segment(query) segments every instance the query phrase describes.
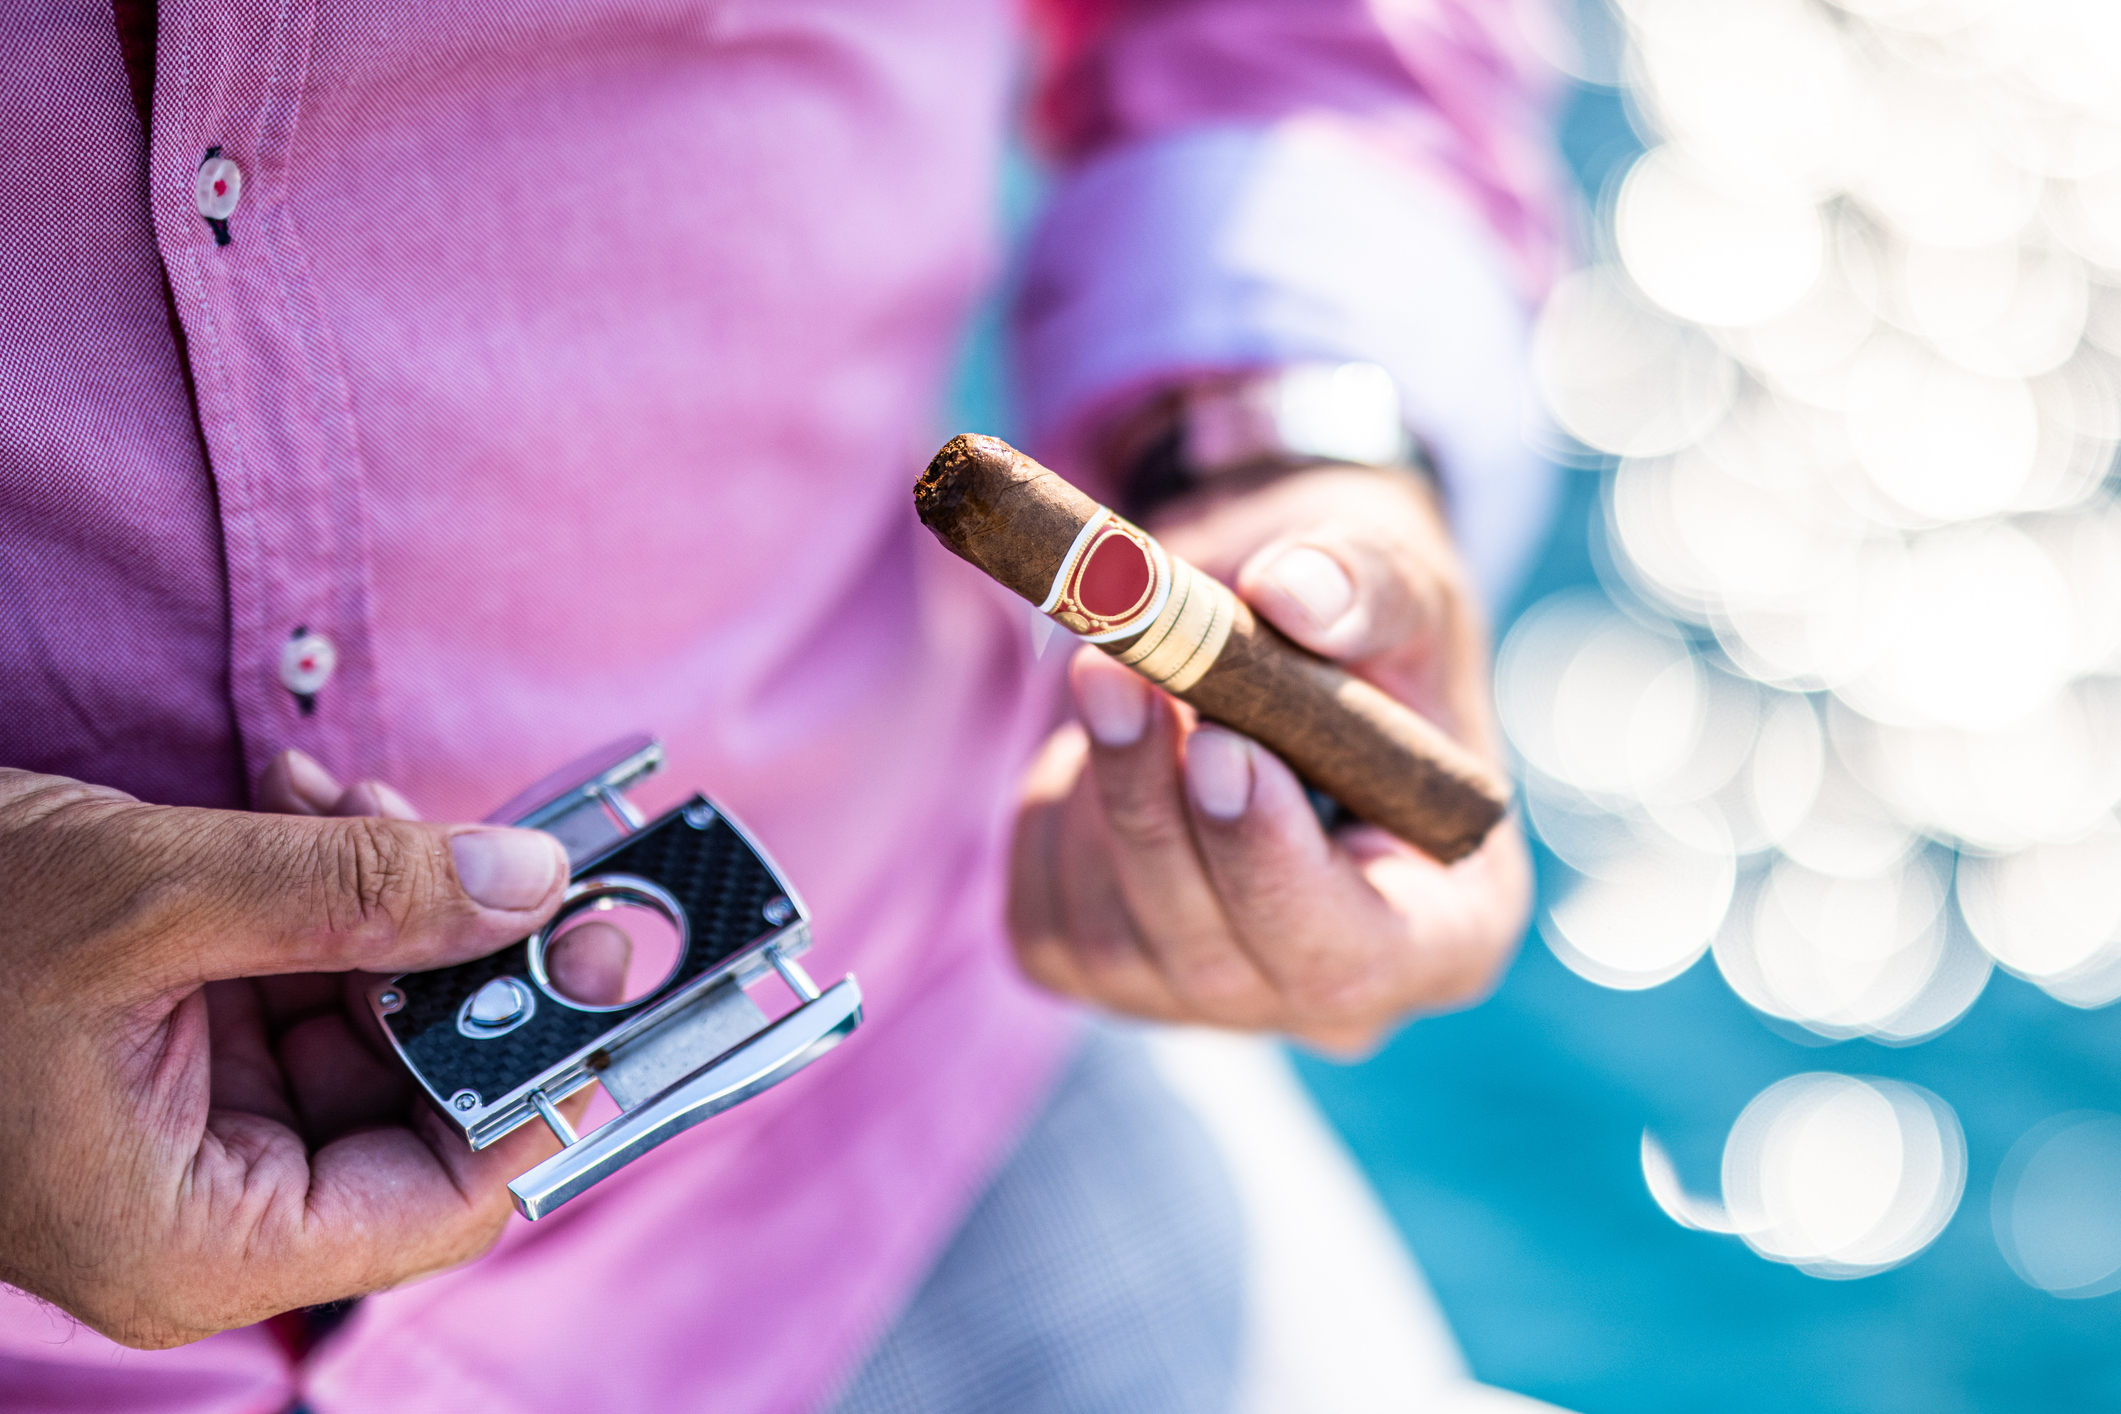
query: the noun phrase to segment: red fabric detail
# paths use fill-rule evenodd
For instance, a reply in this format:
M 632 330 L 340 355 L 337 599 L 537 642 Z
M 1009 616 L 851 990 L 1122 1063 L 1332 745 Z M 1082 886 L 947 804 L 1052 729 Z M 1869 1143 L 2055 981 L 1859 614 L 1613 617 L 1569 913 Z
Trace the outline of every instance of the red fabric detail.
M 311 1346 L 311 1331 L 303 1311 L 295 1310 L 278 1314 L 261 1323 L 285 1355 L 290 1364 L 299 1364 L 307 1355 Z
M 1031 17 L 1040 77 L 1032 108 L 1033 134 L 1058 151 L 1069 154 L 1088 146 L 1101 125 L 1102 96 L 1092 72 L 1095 50 L 1118 20 L 1129 0 L 1032 0 Z

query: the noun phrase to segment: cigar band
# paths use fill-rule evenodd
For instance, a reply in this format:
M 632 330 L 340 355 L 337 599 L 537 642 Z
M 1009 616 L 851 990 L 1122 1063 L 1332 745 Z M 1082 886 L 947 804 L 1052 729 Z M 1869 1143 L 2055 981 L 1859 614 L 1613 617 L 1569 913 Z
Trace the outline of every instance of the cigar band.
M 1180 560 L 1174 560 L 1153 537 L 1102 507 L 1071 543 L 1040 610 L 1088 642 L 1103 644 L 1139 636 L 1117 655 L 1118 660 L 1173 692 L 1190 688 L 1215 662 L 1227 640 L 1236 616 L 1235 598 L 1226 587 Z
M 1183 692 L 1194 685 L 1217 660 L 1229 636 L 1236 617 L 1236 599 L 1227 587 L 1182 560 L 1172 560 L 1173 586 L 1167 605 L 1135 642 L 1117 655 L 1117 659 L 1170 691 Z
M 1105 643 L 1132 636 L 1153 623 L 1168 601 L 1173 583 L 1169 555 L 1155 539 L 1102 506 L 1080 530 L 1057 569 L 1051 589 L 1038 609 L 1089 643 Z

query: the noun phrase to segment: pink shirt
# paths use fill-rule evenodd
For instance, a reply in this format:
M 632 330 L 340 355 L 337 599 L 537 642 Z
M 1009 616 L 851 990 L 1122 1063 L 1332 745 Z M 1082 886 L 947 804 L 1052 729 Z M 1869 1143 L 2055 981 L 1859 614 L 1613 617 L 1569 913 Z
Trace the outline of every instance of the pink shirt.
M 672 761 L 645 804 L 701 787 L 730 805 L 772 849 L 814 906 L 817 975 L 859 974 L 871 1019 L 851 1044 L 790 1083 L 656 1153 L 468 1267 L 377 1298 L 299 1368 L 258 1328 L 155 1354 L 131 1353 L 0 1287 L 0 1404 L 11 1410 L 355 1410 L 810 1409 L 831 1396 L 933 1258 L 1050 1079 L 1073 1022 L 1014 977 L 998 919 L 1010 787 L 1052 711 L 1051 665 L 1034 663 L 1020 611 L 932 544 L 910 514 L 910 482 L 944 433 L 934 413 L 967 310 L 998 267 L 989 218 L 1019 40 L 1012 9 L 993 0 L 527 0 L 451 7 L 426 0 L 162 0 L 150 148 L 133 109 L 108 0 L 41 0 L 0 18 L 0 129 L 16 179 L 0 283 L 0 762 L 108 783 L 157 801 L 238 807 L 273 754 L 300 746 L 345 778 L 390 779 L 436 817 L 475 818 L 557 763 L 627 730 L 659 732 Z M 1495 8 L 1464 1 L 1204 0 L 1059 7 L 1048 125 L 1071 168 L 1034 243 L 1016 341 L 1032 434 L 1062 460 L 1086 413 L 1156 376 L 1321 350 L 1388 361 L 1404 379 L 1509 380 L 1523 284 L 1548 258 L 1532 86 Z M 1497 577 L 1536 528 L 1541 481 L 1442 393 L 1435 424 L 1465 527 L 1489 525 Z M 1201 246 L 1195 228 L 1242 235 L 1292 181 L 1356 204 L 1385 226 L 1367 269 L 1307 273 L 1301 231 Z M 307 716 L 276 670 L 298 628 L 328 636 L 338 665 Z M 243 170 L 224 246 L 195 206 L 194 174 L 213 147 Z M 1471 357 L 1413 326 L 1440 301 L 1478 311 Z M 1373 317 L 1380 285 L 1411 301 L 1401 328 Z M 1257 301 L 1282 279 L 1300 319 Z

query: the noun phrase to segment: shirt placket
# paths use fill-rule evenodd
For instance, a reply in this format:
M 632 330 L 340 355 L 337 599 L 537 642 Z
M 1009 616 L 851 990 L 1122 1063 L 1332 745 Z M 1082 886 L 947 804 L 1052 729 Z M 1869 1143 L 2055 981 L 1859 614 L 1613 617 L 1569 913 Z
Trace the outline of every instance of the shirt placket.
M 303 748 L 346 780 L 394 775 L 376 682 L 366 477 L 349 389 L 291 204 L 291 183 L 316 21 L 314 0 L 164 0 L 159 15 L 151 157 L 152 204 L 157 238 L 187 341 L 200 424 L 216 488 L 229 584 L 230 690 L 250 781 L 285 747 Z

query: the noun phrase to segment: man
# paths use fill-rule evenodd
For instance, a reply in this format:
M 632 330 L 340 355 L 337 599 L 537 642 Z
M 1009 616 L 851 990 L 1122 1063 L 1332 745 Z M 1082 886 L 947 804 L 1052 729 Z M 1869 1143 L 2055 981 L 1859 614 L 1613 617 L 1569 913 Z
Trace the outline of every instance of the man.
M 1203 1215 L 1166 1253 L 1168 1340 L 1198 1350 L 1227 1319 L 1224 1247 L 1200 1153 L 1127 1053 L 1013 975 L 1003 921 L 1031 978 L 1115 1010 L 1363 1045 L 1407 1011 L 1461 1003 L 1485 985 L 1522 925 L 1526 865 L 1512 833 L 1448 870 L 1366 827 L 1324 834 L 1287 767 L 1086 655 L 1071 667 L 1080 726 L 1062 725 L 1018 612 L 927 540 L 908 507 L 954 336 L 991 263 L 985 219 L 1017 35 L 1006 7 L 974 0 L 791 4 L 248 5 L 50 0 L 0 21 L 19 205 L 6 255 L 0 491 L 0 900 L 1 1270 L 0 1384 L 67 1408 L 815 1408 L 915 1339 L 923 1276 L 960 1250 L 1061 1113 L 1105 1114 L 1108 1142 L 1062 1146 L 1166 1212 Z M 1543 259 L 1536 104 L 1493 7 L 1234 2 L 1061 7 L 1046 30 L 1045 127 L 1068 173 L 1032 246 L 1016 323 L 1031 447 L 1108 494 L 1178 490 L 1144 514 L 1296 640 L 1348 663 L 1488 750 L 1481 612 L 1442 513 L 1493 584 L 1537 528 L 1538 485 L 1514 438 L 1519 299 Z M 493 951 L 552 913 L 565 871 L 551 840 L 462 822 L 588 746 L 645 725 L 669 743 L 665 792 L 709 788 L 764 838 L 813 905 L 819 970 L 860 975 L 872 1018 L 847 1051 L 615 1177 L 536 1228 L 510 1220 L 502 1183 L 551 1144 L 530 1128 L 475 1156 L 444 1131 L 362 1033 L 343 974 L 429 967 Z M 1300 444 L 1242 446 L 1237 471 L 1140 449 L 1203 444 L 1174 419 L 1318 358 L 1387 366 L 1446 490 L 1403 468 L 1317 464 Z M 993 1302 L 946 1339 L 1029 1352 L 1010 1378 L 1080 1408 L 1055 1331 Z M 1111 1407 L 1133 1407 L 1175 1347 L 1153 1330 L 1100 1353 Z M 340 1330 L 277 1314 L 375 1291 Z M 998 1262 L 1040 1234 L 985 1233 Z

